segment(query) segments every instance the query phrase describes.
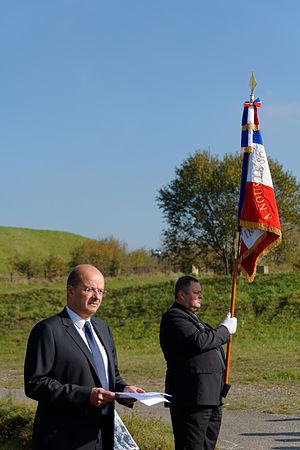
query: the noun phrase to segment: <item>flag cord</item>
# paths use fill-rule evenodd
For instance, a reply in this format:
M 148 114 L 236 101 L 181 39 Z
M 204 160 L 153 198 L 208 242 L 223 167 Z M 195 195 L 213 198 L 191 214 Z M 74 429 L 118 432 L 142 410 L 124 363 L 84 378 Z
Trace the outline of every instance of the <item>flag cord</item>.
M 231 316 L 232 317 L 234 317 L 235 302 L 236 286 L 237 279 L 238 265 L 239 246 L 240 242 L 240 226 L 238 226 L 236 237 L 235 255 L 234 262 L 233 278 L 232 285 L 231 306 L 230 310 Z M 232 340 L 232 336 L 231 334 L 229 343 L 227 345 L 226 365 L 225 380 L 225 385 L 228 385 L 229 370 L 230 362 L 231 344 Z

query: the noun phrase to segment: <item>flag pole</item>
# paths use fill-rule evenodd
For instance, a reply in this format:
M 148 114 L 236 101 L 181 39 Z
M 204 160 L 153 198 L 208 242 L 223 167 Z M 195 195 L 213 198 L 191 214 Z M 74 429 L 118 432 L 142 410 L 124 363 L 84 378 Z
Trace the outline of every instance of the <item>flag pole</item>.
M 231 305 L 230 309 L 231 317 L 234 317 L 235 301 L 236 291 L 236 287 L 238 268 L 238 257 L 239 253 L 240 235 L 240 226 L 238 225 L 236 236 L 235 253 L 234 262 L 233 279 L 232 284 Z M 226 397 L 230 388 L 230 384 L 228 384 L 229 372 L 230 361 L 231 347 L 232 339 L 232 335 L 230 335 L 230 340 L 227 346 L 226 363 L 225 382 L 222 395 L 224 397 Z
M 233 273 L 232 289 L 231 300 L 231 305 L 230 309 L 231 317 L 234 317 L 235 304 L 236 288 L 238 268 L 239 256 L 240 237 L 241 229 L 240 225 L 238 224 L 237 228 L 235 248 L 234 266 Z M 230 384 L 228 384 L 229 373 L 230 361 L 231 347 L 232 339 L 232 335 L 230 335 L 230 340 L 227 346 L 226 362 L 225 383 L 222 394 L 223 397 L 226 397 L 230 388 Z M 250 99 L 250 103 L 254 103 L 254 89 L 257 83 L 256 82 L 253 72 L 250 80 L 249 85 L 251 89 Z

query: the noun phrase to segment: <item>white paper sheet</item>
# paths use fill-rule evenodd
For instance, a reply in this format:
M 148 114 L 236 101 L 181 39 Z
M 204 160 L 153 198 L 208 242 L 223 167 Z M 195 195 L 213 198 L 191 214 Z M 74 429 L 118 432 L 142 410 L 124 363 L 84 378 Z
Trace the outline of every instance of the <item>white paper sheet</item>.
M 154 392 L 138 393 L 120 392 L 116 392 L 120 398 L 133 398 L 146 405 L 147 406 L 151 406 L 157 404 L 161 402 L 170 402 L 164 396 L 172 397 L 171 396 L 171 395 L 163 393 Z
M 114 412 L 114 450 L 139 450 L 139 448 L 128 431 L 126 427 L 118 414 L 116 410 Z

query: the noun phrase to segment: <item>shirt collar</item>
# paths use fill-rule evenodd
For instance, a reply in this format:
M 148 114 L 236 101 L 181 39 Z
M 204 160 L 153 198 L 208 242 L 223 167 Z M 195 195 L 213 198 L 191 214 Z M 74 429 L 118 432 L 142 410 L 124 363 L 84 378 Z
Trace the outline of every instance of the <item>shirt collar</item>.
M 192 317 L 197 318 L 198 321 L 199 319 L 199 318 L 197 314 L 184 306 L 179 303 L 175 300 L 175 301 L 172 306 L 173 307 L 179 308 L 180 309 L 190 314 Z
M 74 324 L 75 325 L 80 329 L 84 329 L 83 328 L 85 324 L 86 320 L 83 319 L 69 308 L 70 307 L 66 306 L 66 309 L 70 318 Z M 87 320 L 90 322 L 90 319 Z

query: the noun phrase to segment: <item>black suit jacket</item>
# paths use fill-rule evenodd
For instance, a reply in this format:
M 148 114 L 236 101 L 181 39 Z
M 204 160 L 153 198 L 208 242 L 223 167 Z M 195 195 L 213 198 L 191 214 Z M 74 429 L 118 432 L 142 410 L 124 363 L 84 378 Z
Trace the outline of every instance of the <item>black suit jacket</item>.
M 101 387 L 92 356 L 89 350 L 76 329 L 65 308 L 61 313 L 39 322 L 32 330 L 28 341 L 24 372 L 25 392 L 27 396 L 38 401 L 38 406 L 35 419 L 33 435 L 33 449 L 40 450 L 72 450 L 76 449 L 87 450 L 94 449 L 98 437 L 101 419 L 103 421 L 102 408 L 91 406 L 89 402 L 92 387 Z M 103 320 L 92 317 L 91 321 L 94 328 L 107 353 L 109 364 L 109 379 L 111 391 L 123 391 L 124 387 L 127 385 L 120 375 L 118 368 L 116 350 L 109 327 Z M 113 433 L 113 422 L 114 406 L 112 402 L 108 408 L 108 421 Z
M 221 404 L 221 394 L 224 383 L 225 365 L 223 348 L 220 346 L 230 341 L 230 335 L 226 327 L 222 326 L 215 329 L 202 321 L 192 312 L 175 301 L 173 306 L 163 315 L 160 328 L 160 343 L 167 363 L 166 384 L 166 393 L 173 395 L 172 403 L 180 405 L 207 405 L 216 406 Z

